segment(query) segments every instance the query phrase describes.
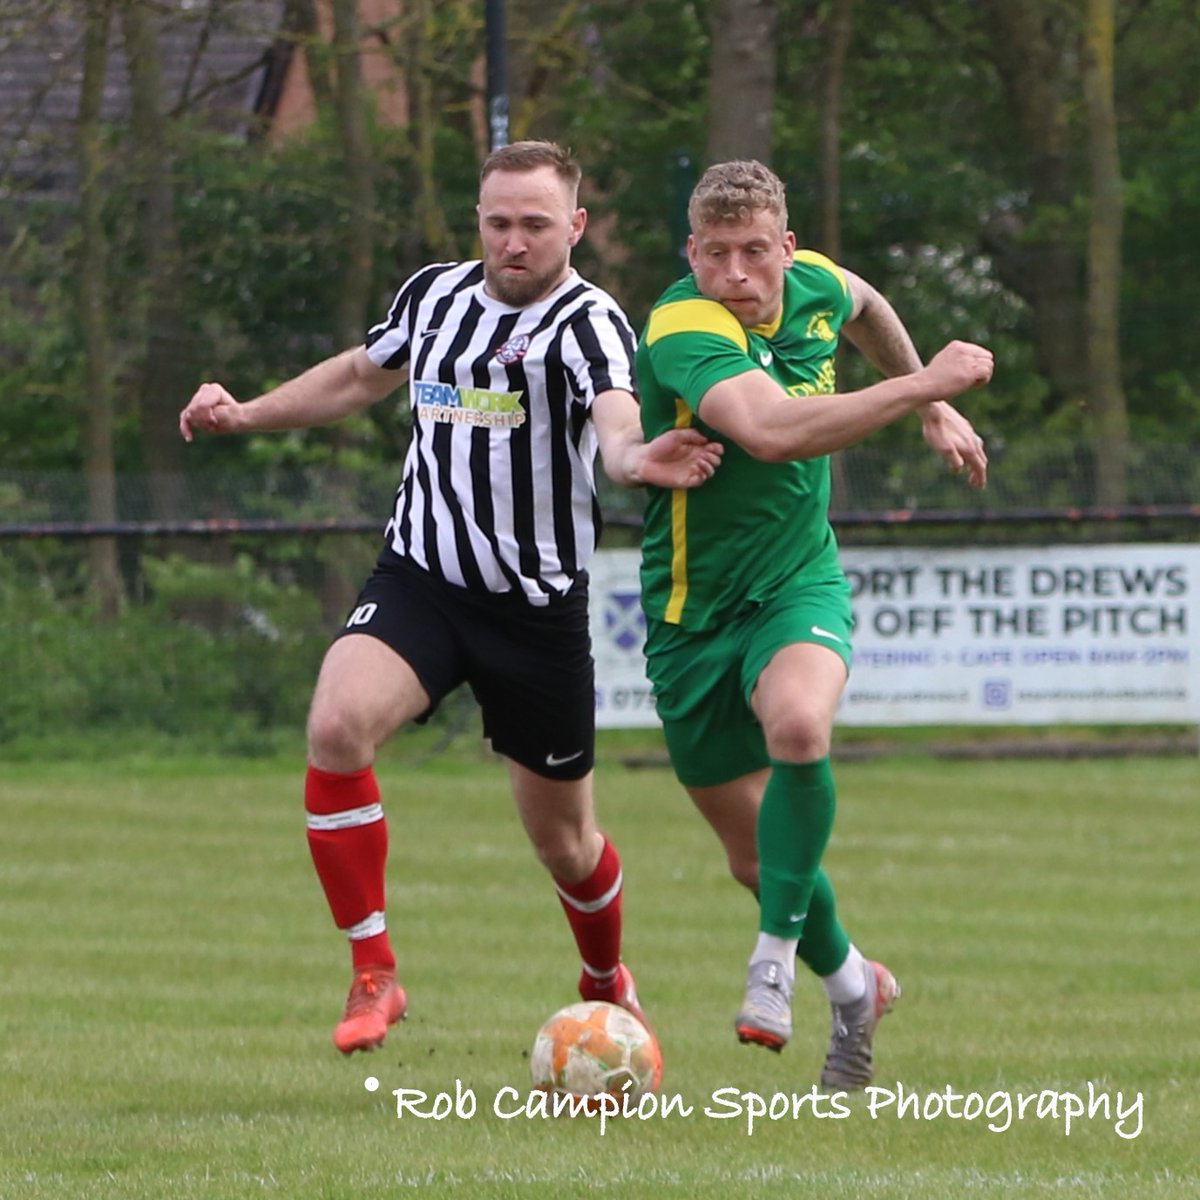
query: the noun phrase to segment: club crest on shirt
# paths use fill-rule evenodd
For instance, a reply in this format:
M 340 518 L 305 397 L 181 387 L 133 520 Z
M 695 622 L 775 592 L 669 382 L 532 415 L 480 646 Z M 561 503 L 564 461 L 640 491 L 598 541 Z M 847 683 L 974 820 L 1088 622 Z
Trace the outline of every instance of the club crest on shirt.
M 501 365 L 510 365 L 519 361 L 526 355 L 530 346 L 530 337 L 526 334 L 520 334 L 510 339 L 497 348 L 493 356 Z

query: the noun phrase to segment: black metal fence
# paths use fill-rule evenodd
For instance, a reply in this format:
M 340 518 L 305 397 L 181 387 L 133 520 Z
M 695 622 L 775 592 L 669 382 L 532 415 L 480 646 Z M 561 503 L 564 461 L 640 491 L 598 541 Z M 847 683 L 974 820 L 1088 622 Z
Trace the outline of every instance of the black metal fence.
M 991 463 L 989 487 L 977 492 L 947 471 L 940 459 L 918 444 L 903 451 L 859 446 L 834 456 L 831 515 L 843 537 L 902 536 L 902 530 L 938 531 L 938 537 L 979 536 L 1008 540 L 1030 535 L 1153 537 L 1195 537 L 1200 519 L 1200 446 L 1145 442 L 1131 448 L 1126 499 L 1122 504 L 1101 504 L 1094 457 L 1083 443 L 1029 440 L 988 446 Z M 200 537 L 235 534 L 383 533 L 400 469 L 373 464 L 359 471 L 287 467 L 246 474 L 191 472 L 175 476 L 123 475 L 116 478 L 116 516 L 102 521 L 89 514 L 87 479 L 79 472 L 0 471 L 0 538 L 118 536 Z M 641 525 L 642 495 L 612 485 L 597 471 L 601 502 L 608 525 L 634 531 Z

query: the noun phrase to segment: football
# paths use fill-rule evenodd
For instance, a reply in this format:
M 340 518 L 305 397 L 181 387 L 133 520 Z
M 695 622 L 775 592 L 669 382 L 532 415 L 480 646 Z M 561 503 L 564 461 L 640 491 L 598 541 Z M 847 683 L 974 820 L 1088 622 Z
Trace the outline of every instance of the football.
M 622 1101 L 634 1102 L 646 1093 L 657 1091 L 661 1080 L 662 1056 L 656 1039 L 644 1024 L 624 1009 L 605 1001 L 589 1001 L 570 1004 L 552 1015 L 537 1032 L 530 1059 L 533 1086 L 556 1094 L 584 1097 L 608 1094 Z

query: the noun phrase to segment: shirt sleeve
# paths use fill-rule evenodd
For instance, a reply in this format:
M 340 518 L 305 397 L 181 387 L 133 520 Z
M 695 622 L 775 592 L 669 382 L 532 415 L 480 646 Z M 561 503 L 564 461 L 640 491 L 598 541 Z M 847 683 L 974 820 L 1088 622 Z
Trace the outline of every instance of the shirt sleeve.
M 416 307 L 437 274 L 444 269 L 444 264 L 433 264 L 409 278 L 395 295 L 386 318 L 367 331 L 365 342 L 366 354 L 375 365 L 385 369 L 398 370 L 407 366 L 410 358 Z
M 849 317 L 853 304 L 845 274 L 837 263 L 816 251 L 808 249 L 798 249 L 794 255 L 795 269 L 802 271 L 809 285 L 815 293 L 823 295 L 831 310 L 834 330 L 838 329 Z
M 750 355 L 748 338 L 740 322 L 719 303 L 705 299 L 687 299 L 657 307 L 650 315 L 645 335 L 646 347 L 656 379 L 667 390 L 679 396 L 694 413 L 706 392 L 717 383 L 756 368 Z
M 593 304 L 569 325 L 562 342 L 564 364 L 573 381 L 573 390 L 579 403 L 589 410 L 597 394 L 613 389 L 624 390 L 636 395 L 634 376 L 635 337 L 628 320 L 619 308 Z

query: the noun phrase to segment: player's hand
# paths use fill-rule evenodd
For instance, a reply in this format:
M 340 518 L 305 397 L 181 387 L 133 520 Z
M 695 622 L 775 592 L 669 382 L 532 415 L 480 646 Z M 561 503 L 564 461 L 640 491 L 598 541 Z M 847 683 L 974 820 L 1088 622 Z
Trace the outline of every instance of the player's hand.
M 988 461 L 983 440 L 976 432 L 969 420 L 946 402 L 934 402 L 921 411 L 923 437 L 928 445 L 943 458 L 956 474 L 966 468 L 968 484 L 976 489 L 986 486 Z
M 696 487 L 712 476 L 720 462 L 724 447 L 721 443 L 709 440 L 700 431 L 693 429 L 674 429 L 661 434 L 643 447 L 637 470 L 637 482 L 672 489 Z
M 994 367 L 993 355 L 987 348 L 969 342 L 952 341 L 939 351 L 921 371 L 922 381 L 930 391 L 930 400 L 948 400 L 972 388 L 984 385 L 991 379 Z
M 239 402 L 220 384 L 209 382 L 201 385 L 179 416 L 179 428 L 184 441 L 191 442 L 195 432 L 220 433 L 237 432 L 241 427 Z

